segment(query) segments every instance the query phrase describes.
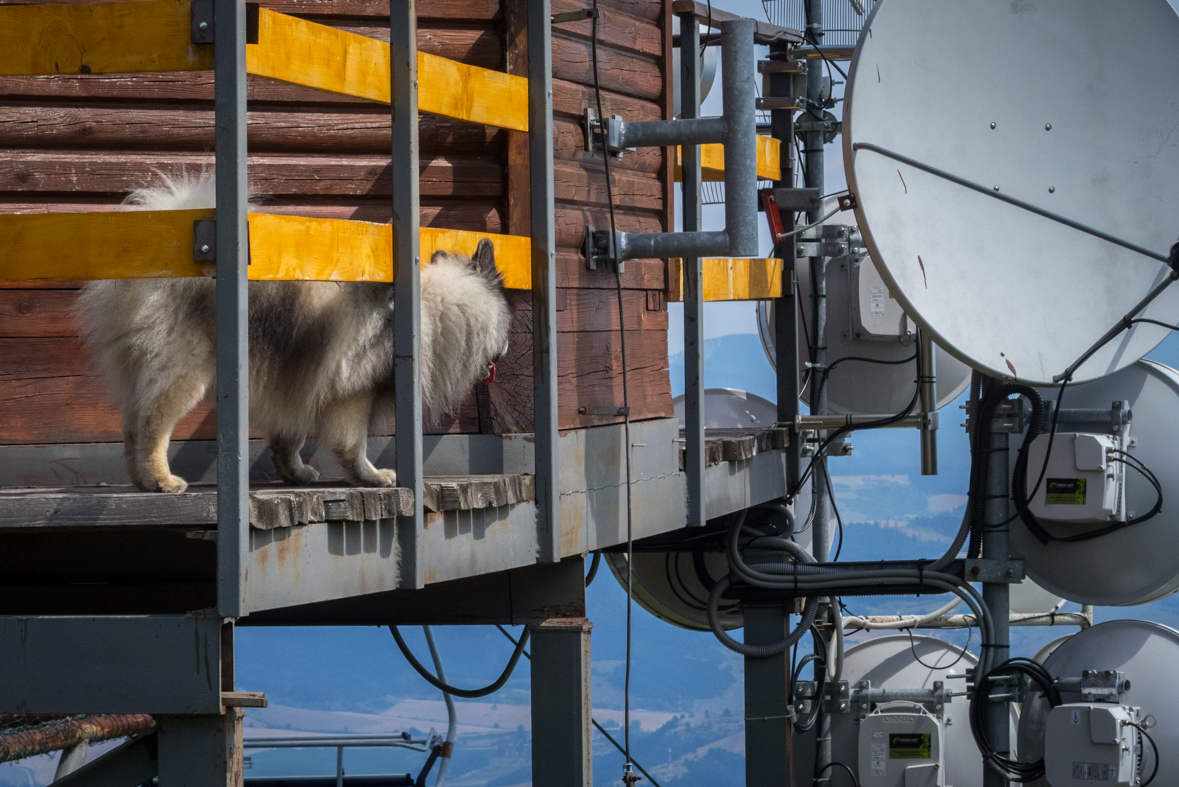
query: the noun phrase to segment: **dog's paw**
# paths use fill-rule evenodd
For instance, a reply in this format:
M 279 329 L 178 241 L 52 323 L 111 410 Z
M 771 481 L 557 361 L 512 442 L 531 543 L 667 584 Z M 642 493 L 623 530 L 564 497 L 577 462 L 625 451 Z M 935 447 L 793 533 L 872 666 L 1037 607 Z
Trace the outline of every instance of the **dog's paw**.
M 151 478 L 142 488 L 146 491 L 153 492 L 176 493 L 184 492 L 188 485 L 186 481 L 179 477 L 174 475 L 170 475 L 162 478 Z
M 358 485 L 374 487 L 395 487 L 397 484 L 397 476 L 395 471 L 390 469 L 376 469 L 374 474 L 370 475 L 367 474 L 358 480 Z
M 320 473 L 312 467 L 305 465 L 283 476 L 282 479 L 287 485 L 308 485 L 318 481 L 320 477 Z

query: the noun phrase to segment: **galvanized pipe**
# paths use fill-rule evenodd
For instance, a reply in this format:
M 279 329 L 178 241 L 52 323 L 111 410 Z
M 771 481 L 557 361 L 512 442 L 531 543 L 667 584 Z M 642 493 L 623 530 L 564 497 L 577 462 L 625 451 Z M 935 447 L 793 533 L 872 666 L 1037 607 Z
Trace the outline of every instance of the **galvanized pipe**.
M 885 419 L 893 417 L 888 415 L 836 415 L 832 414 L 820 415 L 797 415 L 794 420 L 796 430 L 831 430 L 846 427 L 854 428 L 864 424 L 870 424 Z M 920 414 L 913 414 L 884 426 L 872 428 L 920 428 L 924 417 Z
M 991 427 L 984 519 L 986 526 L 983 533 L 982 556 L 989 560 L 1005 561 L 1009 559 L 1009 527 L 1005 523 L 1009 516 L 1009 433 Z M 1010 645 L 1010 584 L 984 582 L 982 587 L 983 599 L 990 611 L 994 622 L 994 634 L 990 665 L 995 666 L 1009 659 Z M 987 734 L 996 753 L 1003 758 L 1010 755 L 1010 733 L 1009 704 L 1005 701 L 988 702 L 985 710 Z M 997 770 L 984 766 L 984 787 L 1006 787 L 1007 781 Z
M 607 140 L 612 149 L 674 146 L 679 145 L 722 144 L 727 141 L 728 127 L 725 117 L 700 118 L 696 115 L 686 117 L 681 103 L 681 120 L 623 122 L 610 126 L 611 131 L 617 129 L 617 137 Z M 686 45 L 681 51 L 689 51 Z M 684 89 L 681 84 L 681 96 Z
M 1092 625 L 1092 617 L 1083 612 L 1077 613 L 1044 612 L 1036 613 L 1013 613 L 1009 614 L 1009 625 L 1016 627 L 1029 627 L 1078 626 L 1085 629 Z M 943 616 L 932 620 L 912 624 L 911 629 L 954 629 L 977 628 L 979 624 L 975 615 L 960 615 Z M 866 616 L 862 619 L 870 623 L 886 625 L 902 622 L 913 616 Z M 861 629 L 856 624 L 845 619 L 845 629 Z
M 937 435 L 937 420 L 931 416 L 937 411 L 936 382 L 936 351 L 932 338 L 926 330 L 921 330 L 919 334 L 918 351 L 920 355 L 920 366 L 922 375 L 918 382 L 922 417 L 920 427 L 921 475 L 938 475 Z
M 685 370 L 685 464 L 688 502 L 687 523 L 688 527 L 702 527 L 706 521 L 704 482 L 705 461 L 703 319 L 703 258 L 699 255 L 683 255 L 683 303 Z M 683 44 L 681 50 L 681 114 L 685 122 L 691 122 L 700 114 L 700 58 L 684 55 L 701 51 L 698 18 L 693 12 L 679 15 Z M 682 147 L 681 170 L 683 208 L 682 233 L 678 237 L 690 237 L 699 232 L 702 225 L 700 184 L 702 179 L 700 148 L 695 144 L 686 143 Z

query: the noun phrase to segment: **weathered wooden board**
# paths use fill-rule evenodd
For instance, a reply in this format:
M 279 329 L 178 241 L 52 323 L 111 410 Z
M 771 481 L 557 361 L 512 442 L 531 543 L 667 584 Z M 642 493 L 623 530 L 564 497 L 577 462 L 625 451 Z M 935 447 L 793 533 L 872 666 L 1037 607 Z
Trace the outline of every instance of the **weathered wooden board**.
M 191 43 L 191 13 L 189 0 L 137 0 L 133 2 L 107 2 L 87 4 L 0 5 L 0 75 L 20 75 L 114 73 L 206 70 L 213 68 L 213 47 Z
M 782 296 L 782 259 L 708 258 L 703 261 L 703 297 L 705 301 L 763 300 Z M 667 298 L 669 302 L 683 302 L 683 280 L 682 259 L 674 258 L 668 261 L 668 291 Z
M 535 500 L 535 476 L 526 474 L 510 475 L 475 475 L 448 477 L 425 477 L 423 505 L 428 511 L 437 512 L 495 508 Z
M 705 466 L 714 466 L 724 462 L 746 461 L 761 453 L 789 446 L 788 430 L 781 428 L 768 428 L 755 430 L 727 429 L 710 429 L 706 431 L 705 450 Z M 682 472 L 686 467 L 686 447 L 681 444 L 679 454 L 679 467 Z
M 0 528 L 111 527 L 172 526 L 215 528 L 217 521 L 215 488 L 194 486 L 184 493 L 172 494 L 144 493 L 129 487 L 77 487 L 66 489 L 0 489 Z M 373 489 L 320 487 L 294 488 L 282 486 L 250 490 L 250 524 L 255 528 L 263 530 L 334 521 L 361 521 L 409 516 L 412 511 L 412 491 L 404 488 L 377 488 Z

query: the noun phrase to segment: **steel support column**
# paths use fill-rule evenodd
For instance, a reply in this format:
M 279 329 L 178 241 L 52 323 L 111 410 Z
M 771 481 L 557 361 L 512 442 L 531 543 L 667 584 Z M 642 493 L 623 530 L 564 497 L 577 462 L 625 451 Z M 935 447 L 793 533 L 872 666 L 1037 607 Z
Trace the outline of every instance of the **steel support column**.
M 246 91 L 246 6 L 238 0 L 214 0 L 215 59 L 216 267 L 216 328 L 217 332 L 216 389 L 218 448 L 217 488 L 218 536 L 217 602 L 219 615 L 226 618 L 243 617 L 247 611 L 244 576 L 249 540 L 248 487 L 249 452 L 248 435 L 247 266 L 248 261 Z
M 390 22 L 391 103 L 392 109 L 393 252 L 397 265 L 394 295 L 396 426 L 396 467 L 399 485 L 412 490 L 414 497 L 412 517 L 402 517 L 397 526 L 401 556 L 401 587 L 423 588 L 424 541 L 422 413 L 420 367 L 420 289 L 418 91 L 415 0 L 392 0 Z
M 592 787 L 592 769 L 590 677 L 590 635 L 593 625 L 587 618 L 559 618 L 531 625 L 532 782 L 539 785 L 561 785 L 565 787 Z
M 553 158 L 551 0 L 528 0 L 528 22 L 529 126 L 532 274 L 534 431 L 535 439 L 536 518 L 539 560 L 546 562 L 560 561 L 558 394 L 556 320 L 555 217 Z
M 703 526 L 706 521 L 703 478 L 705 465 L 704 392 L 702 257 L 694 256 L 683 259 L 683 310 L 685 377 L 685 467 L 687 479 L 687 526 Z M 689 55 L 701 52 L 698 18 L 695 13 L 679 14 L 681 37 L 681 118 L 686 119 L 698 118 L 700 114 L 700 57 Z M 700 150 L 697 144 L 684 144 L 682 148 L 681 179 L 683 208 L 682 229 L 686 234 L 702 230 L 700 185 L 702 180 Z
M 158 716 L 158 759 L 159 787 L 239 787 L 243 784 L 242 735 L 243 712 L 232 708 L 220 715 L 200 716 Z
M 990 437 L 990 447 L 984 516 L 987 526 L 983 533 L 982 557 L 989 560 L 1009 560 L 1009 527 L 1005 523 L 1009 516 L 1009 433 L 992 430 Z M 982 594 L 994 622 L 994 646 L 991 665 L 997 665 L 1007 660 L 1010 654 L 1010 585 L 1005 583 L 983 583 Z M 986 722 L 987 732 L 994 749 L 1001 756 L 1010 756 L 1010 728 L 1009 705 L 1005 702 L 989 702 L 986 709 Z M 984 767 L 984 787 L 1006 787 L 1008 781 L 991 769 Z
M 744 657 L 746 782 L 749 787 L 784 787 L 791 784 L 792 762 L 792 732 L 789 649 L 782 654 L 766 658 Z M 785 606 L 779 604 L 768 606 L 744 605 L 744 641 L 749 645 L 768 644 L 782 640 L 789 631 L 789 614 Z

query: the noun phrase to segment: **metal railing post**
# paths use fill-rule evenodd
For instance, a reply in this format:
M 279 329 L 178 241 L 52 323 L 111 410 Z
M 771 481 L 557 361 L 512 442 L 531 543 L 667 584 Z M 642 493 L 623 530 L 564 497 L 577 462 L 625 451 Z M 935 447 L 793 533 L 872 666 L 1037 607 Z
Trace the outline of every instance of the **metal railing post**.
M 702 257 L 694 256 L 683 259 L 683 300 L 685 379 L 685 431 L 688 510 L 687 526 L 703 526 L 706 521 L 704 493 L 705 445 L 704 405 Z M 700 113 L 700 37 L 698 19 L 695 13 L 679 14 L 681 36 L 681 117 L 685 119 L 699 118 Z M 701 231 L 701 168 L 700 147 L 695 144 L 683 144 L 681 157 L 683 212 L 682 227 L 684 233 Z
M 556 309 L 555 216 L 553 159 L 551 0 L 528 0 L 528 25 L 529 125 L 532 277 L 535 466 L 537 529 L 540 562 L 560 561 L 559 497 L 560 493 L 559 460 Z
M 424 588 L 424 560 L 423 459 L 420 348 L 420 247 L 418 109 L 418 85 L 415 0 L 393 0 L 391 4 L 390 39 L 392 129 L 392 249 L 397 265 L 394 296 L 396 427 L 396 468 L 399 485 L 413 492 L 413 515 L 399 522 L 397 530 L 401 550 L 400 585 L 406 588 Z
M 248 355 L 247 296 L 248 230 L 247 209 L 246 6 L 238 0 L 215 0 L 214 27 L 216 42 L 215 57 L 216 269 L 216 333 L 217 337 L 216 386 L 218 453 L 217 479 L 218 553 L 217 576 L 217 610 L 221 618 L 239 618 L 246 614 L 245 568 L 249 545 Z

